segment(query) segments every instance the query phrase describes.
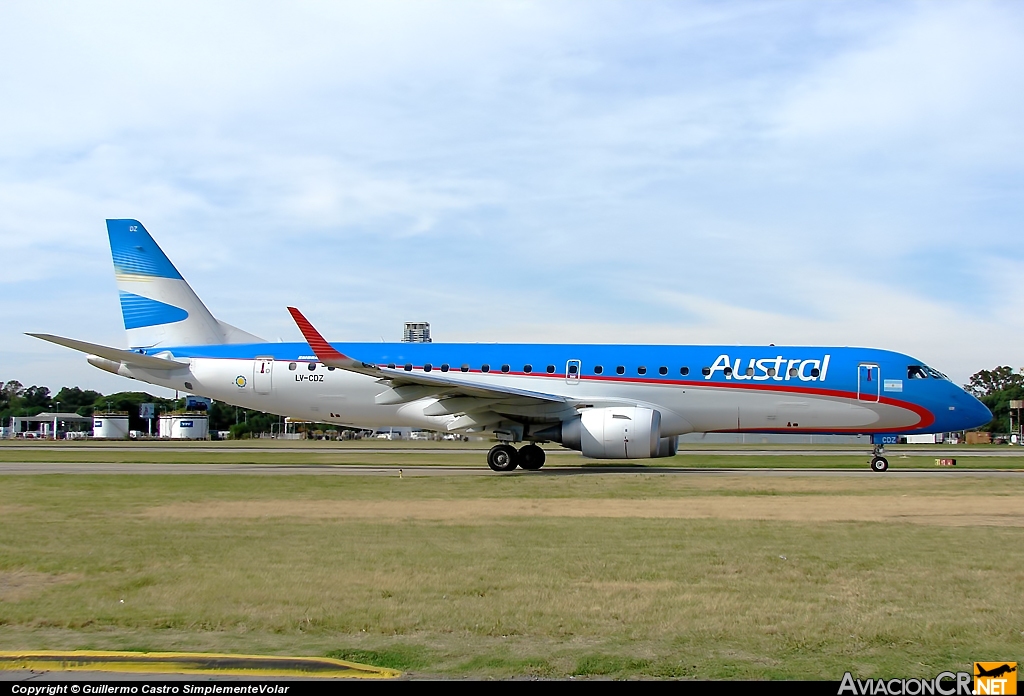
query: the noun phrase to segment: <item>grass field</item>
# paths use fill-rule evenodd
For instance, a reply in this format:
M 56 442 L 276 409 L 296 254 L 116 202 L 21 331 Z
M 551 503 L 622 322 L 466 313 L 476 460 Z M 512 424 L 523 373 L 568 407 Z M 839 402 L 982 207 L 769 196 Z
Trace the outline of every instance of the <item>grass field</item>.
M 344 657 L 425 675 L 494 677 L 575 675 L 837 679 L 848 669 L 860 676 L 933 676 L 942 669 L 962 670 L 980 658 L 1018 660 L 1024 655 L 1024 478 L 774 478 L 648 474 L 574 477 L 134 476 L 53 475 L 0 477 L 0 649 L 102 649 L 227 651 Z

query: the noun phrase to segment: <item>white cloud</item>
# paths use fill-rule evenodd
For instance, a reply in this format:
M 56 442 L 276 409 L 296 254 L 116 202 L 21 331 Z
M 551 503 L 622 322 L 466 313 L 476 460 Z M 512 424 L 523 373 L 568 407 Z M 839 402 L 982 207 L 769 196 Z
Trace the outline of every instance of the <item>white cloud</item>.
M 839 148 L 885 144 L 895 140 L 932 142 L 946 155 L 956 153 L 960 158 L 1006 154 L 1009 145 L 1018 164 L 1021 143 L 1019 124 L 1024 112 L 1024 74 L 1018 69 L 1024 60 L 1024 44 L 1020 41 L 1024 26 L 1024 16 L 1010 5 L 983 2 L 919 4 L 899 23 L 879 28 L 864 38 L 860 47 L 827 59 L 795 85 L 777 114 L 778 127 L 785 137 L 823 142 Z
M 263 336 L 296 337 L 284 305 L 308 308 L 338 338 L 394 339 L 404 319 L 429 319 L 441 338 L 596 340 L 823 342 L 858 343 L 905 349 L 953 373 L 1011 361 L 1024 329 L 999 311 L 1019 265 L 1000 256 L 1019 245 L 1021 162 L 1021 12 L 1012 5 L 965 3 L 838 6 L 817 4 L 407 3 L 274 5 L 134 4 L 5 5 L 0 32 L 0 238 L 7 254 L 0 341 L 1 364 L 24 359 L 21 330 L 40 329 L 117 343 L 122 339 L 103 225 L 104 217 L 135 217 L 143 221 L 216 315 Z M 901 319 L 880 329 L 873 317 L 895 306 Z M 78 297 L 88 311 L 67 310 Z

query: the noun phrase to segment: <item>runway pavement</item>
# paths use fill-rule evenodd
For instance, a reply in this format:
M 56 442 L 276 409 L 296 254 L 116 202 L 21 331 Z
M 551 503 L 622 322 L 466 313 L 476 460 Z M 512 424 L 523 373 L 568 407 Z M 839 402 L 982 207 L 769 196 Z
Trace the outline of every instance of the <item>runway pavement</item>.
M 312 454 L 321 453 L 414 454 L 444 454 L 473 453 L 486 454 L 490 447 L 392 447 L 328 446 L 320 447 L 236 446 L 224 447 L 169 443 L 154 445 L 127 443 L 123 445 L 63 444 L 37 444 L 15 445 L 3 443 L 0 447 L 0 452 L 11 451 L 26 451 L 95 452 L 100 451 L 127 452 L 274 453 L 293 453 Z M 870 453 L 870 447 L 821 448 L 809 448 L 787 449 L 679 449 L 677 456 L 848 456 Z M 887 456 L 899 455 L 935 457 L 1024 457 L 1024 448 L 1010 447 L 1003 449 L 966 449 L 953 446 L 940 448 L 886 448 Z M 579 455 L 574 451 L 565 449 L 545 448 L 547 455 Z
M 1024 470 L 987 469 L 906 469 L 877 473 L 864 469 L 787 468 L 710 468 L 651 466 L 636 465 L 628 466 L 602 465 L 548 466 L 537 472 L 518 470 L 506 473 L 494 472 L 482 464 L 474 467 L 456 466 L 385 466 L 334 464 L 306 465 L 302 464 L 200 463 L 195 464 L 127 463 L 1 462 L 0 475 L 86 474 L 185 475 L 346 475 L 369 476 L 549 476 L 612 475 L 710 475 L 827 477 L 1023 477 Z

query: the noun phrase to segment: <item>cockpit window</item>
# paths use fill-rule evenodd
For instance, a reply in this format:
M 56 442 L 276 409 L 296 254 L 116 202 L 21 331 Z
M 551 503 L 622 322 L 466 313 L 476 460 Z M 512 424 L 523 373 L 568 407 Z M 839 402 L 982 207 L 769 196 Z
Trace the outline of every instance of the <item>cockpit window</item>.
M 908 368 L 908 379 L 920 379 L 931 378 L 944 380 L 948 381 L 949 379 L 946 375 L 932 368 L 925 365 L 910 365 Z

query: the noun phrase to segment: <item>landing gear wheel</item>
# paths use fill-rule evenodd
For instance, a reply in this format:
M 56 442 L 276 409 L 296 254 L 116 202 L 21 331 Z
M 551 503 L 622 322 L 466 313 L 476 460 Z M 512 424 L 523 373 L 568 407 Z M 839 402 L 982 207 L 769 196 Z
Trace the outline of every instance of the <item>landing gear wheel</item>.
M 888 468 L 888 462 L 886 458 L 881 456 L 874 456 L 871 461 L 870 465 L 872 470 L 876 472 L 885 472 Z
M 545 453 L 542 448 L 534 444 L 528 444 L 521 448 L 518 453 L 519 457 L 519 466 L 525 470 L 535 471 L 540 469 L 545 464 Z
M 518 464 L 518 453 L 513 446 L 505 444 L 500 444 L 492 447 L 488 453 L 487 458 L 488 465 L 493 471 L 505 472 L 514 470 Z

